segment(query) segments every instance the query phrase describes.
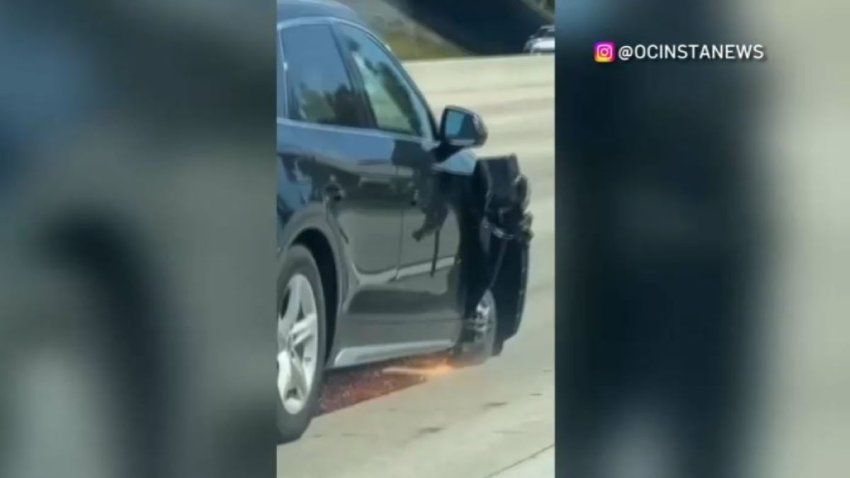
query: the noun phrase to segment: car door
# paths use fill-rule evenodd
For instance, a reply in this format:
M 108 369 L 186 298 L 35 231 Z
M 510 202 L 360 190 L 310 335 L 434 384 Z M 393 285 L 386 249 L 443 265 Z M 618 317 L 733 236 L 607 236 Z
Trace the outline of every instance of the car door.
M 458 320 L 461 315 L 457 275 L 460 234 L 457 214 L 446 190 L 452 181 L 441 170 L 435 125 L 426 102 L 398 62 L 381 41 L 364 29 L 352 25 L 340 24 L 337 28 L 344 48 L 363 88 L 368 101 L 375 129 L 394 141 L 393 163 L 397 166 L 398 187 L 403 199 L 400 205 L 403 209 L 401 247 L 398 270 L 394 283 L 397 290 L 396 305 L 404 314 L 405 320 Z
M 364 99 L 354 86 L 329 21 L 300 19 L 292 23 L 279 25 L 281 48 L 281 66 L 285 74 L 283 116 L 278 118 L 277 138 L 280 163 L 279 198 L 303 203 L 302 209 L 315 210 L 328 224 L 339 251 L 337 267 L 343 269 L 337 276 L 341 279 L 338 324 L 341 329 L 351 316 L 383 317 L 392 312 L 381 306 L 389 300 L 390 284 L 395 280 L 400 249 L 401 215 L 399 194 L 394 183 L 397 168 L 392 161 L 392 143 L 368 130 L 369 121 Z

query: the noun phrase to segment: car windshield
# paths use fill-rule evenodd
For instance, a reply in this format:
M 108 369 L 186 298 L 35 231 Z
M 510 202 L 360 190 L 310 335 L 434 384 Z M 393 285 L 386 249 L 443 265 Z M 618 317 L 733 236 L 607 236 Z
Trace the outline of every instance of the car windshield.
M 554 28 L 550 27 L 546 28 L 542 28 L 539 32 L 539 37 L 544 38 L 551 38 L 555 36 L 555 33 Z

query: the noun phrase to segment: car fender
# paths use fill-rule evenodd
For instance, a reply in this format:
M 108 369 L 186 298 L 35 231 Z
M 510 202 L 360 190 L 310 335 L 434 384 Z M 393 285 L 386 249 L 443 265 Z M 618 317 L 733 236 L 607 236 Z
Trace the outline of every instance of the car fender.
M 279 210 L 278 251 L 278 257 L 282 256 L 304 232 L 312 230 L 317 231 L 324 237 L 330 246 L 337 276 L 336 280 L 339 290 L 340 296 L 344 297 L 348 289 L 348 284 L 343 249 L 340 243 L 340 234 L 334 230 L 334 227 L 328 219 L 328 213 L 324 204 L 316 202 L 304 206 L 294 211 L 288 211 L 285 215 L 286 221 Z

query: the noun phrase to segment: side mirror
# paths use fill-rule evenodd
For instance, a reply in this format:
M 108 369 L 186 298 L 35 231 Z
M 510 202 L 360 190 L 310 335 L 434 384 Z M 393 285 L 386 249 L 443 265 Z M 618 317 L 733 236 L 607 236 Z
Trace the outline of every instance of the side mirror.
M 486 142 L 488 135 L 488 131 L 480 117 L 477 114 L 465 109 L 453 106 L 449 106 L 443 111 L 440 128 L 440 136 L 444 144 L 458 148 L 464 148 L 477 147 L 482 145 Z

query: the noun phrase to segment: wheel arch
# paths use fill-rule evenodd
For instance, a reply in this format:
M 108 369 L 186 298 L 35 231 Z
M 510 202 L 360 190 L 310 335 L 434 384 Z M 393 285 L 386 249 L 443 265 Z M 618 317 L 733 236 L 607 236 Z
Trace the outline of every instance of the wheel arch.
M 325 303 L 327 327 L 326 340 L 326 361 L 332 352 L 337 330 L 337 322 L 343 289 L 345 285 L 344 278 L 344 272 L 337 243 L 333 239 L 334 235 L 322 212 L 306 209 L 297 214 L 288 221 L 282 232 L 283 253 L 290 247 L 294 245 L 300 245 L 308 249 L 319 269 Z

